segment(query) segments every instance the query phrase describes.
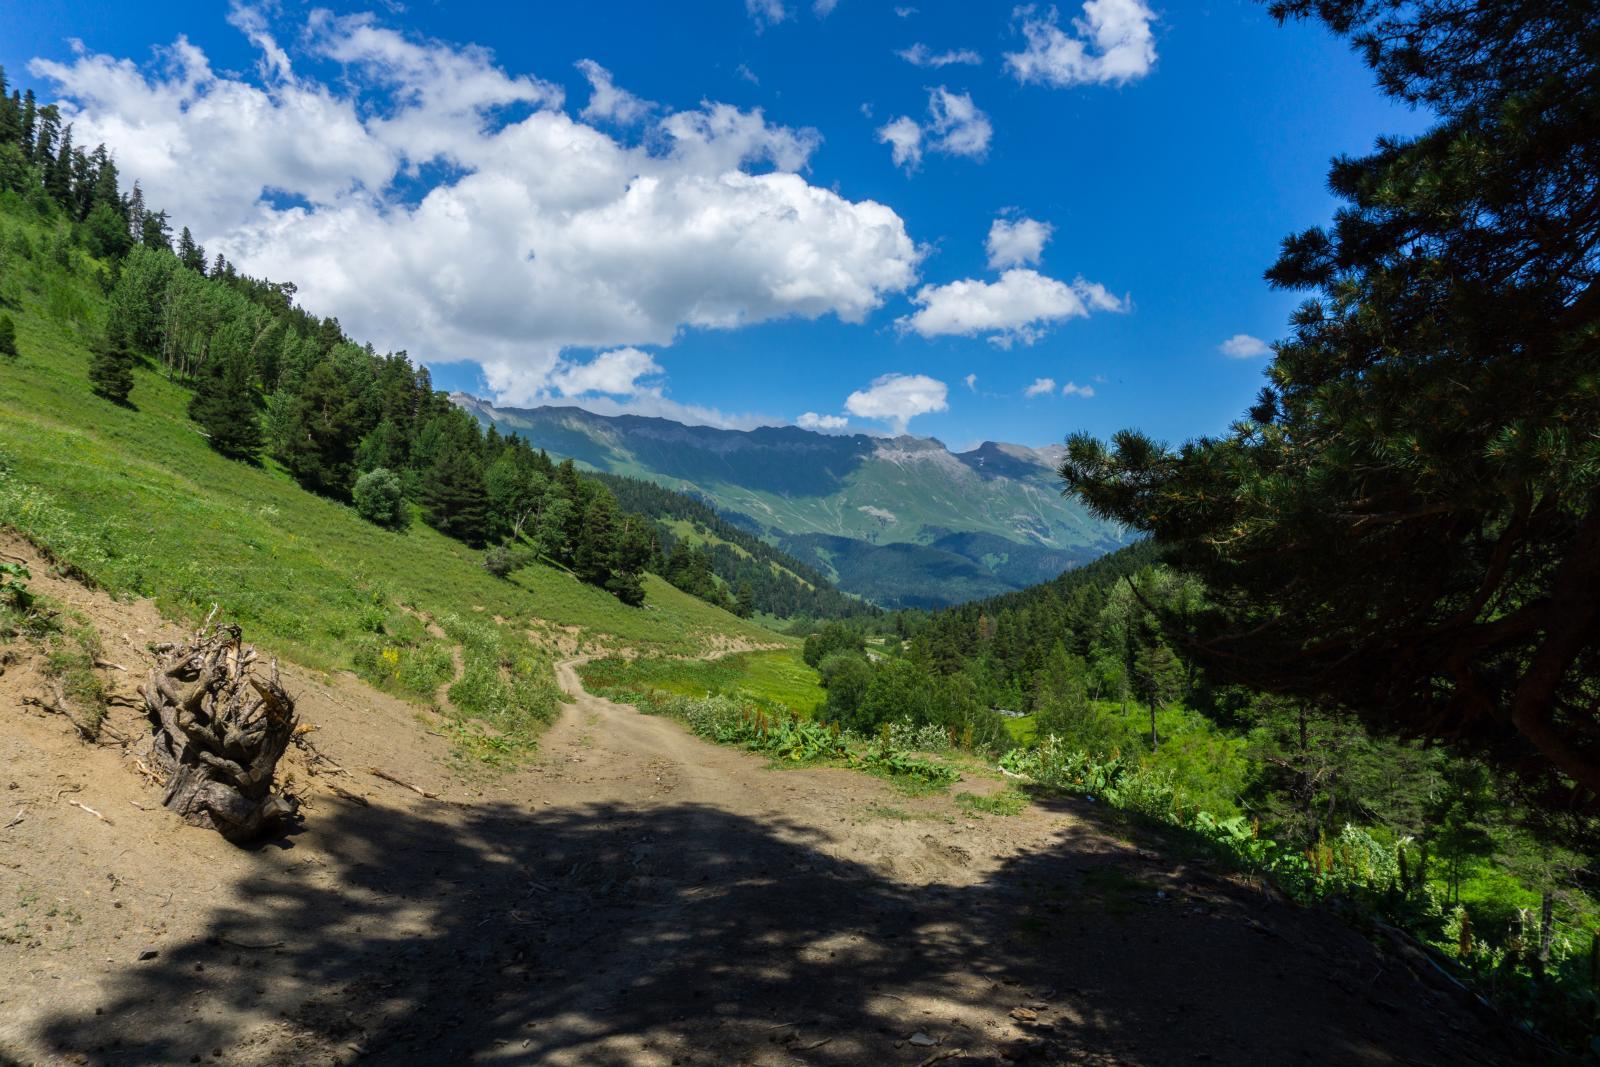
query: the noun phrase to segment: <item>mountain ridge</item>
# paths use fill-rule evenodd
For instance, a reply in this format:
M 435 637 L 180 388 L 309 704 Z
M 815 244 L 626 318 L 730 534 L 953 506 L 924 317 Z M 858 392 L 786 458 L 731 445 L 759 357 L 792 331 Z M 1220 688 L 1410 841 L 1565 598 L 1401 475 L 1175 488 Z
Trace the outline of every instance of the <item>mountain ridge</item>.
M 793 426 L 770 426 L 744 430 L 689 425 L 656 416 L 598 414 L 577 406 L 505 407 L 458 392 L 450 399 L 482 422 L 597 471 L 639 478 L 703 499 L 726 517 L 830 576 L 840 587 L 888 607 L 932 607 L 1014 591 L 1110 552 L 1130 540 L 1122 528 L 1098 519 L 1060 492 L 1057 468 L 1065 449 L 987 441 L 965 452 L 954 452 L 935 437 L 828 434 Z

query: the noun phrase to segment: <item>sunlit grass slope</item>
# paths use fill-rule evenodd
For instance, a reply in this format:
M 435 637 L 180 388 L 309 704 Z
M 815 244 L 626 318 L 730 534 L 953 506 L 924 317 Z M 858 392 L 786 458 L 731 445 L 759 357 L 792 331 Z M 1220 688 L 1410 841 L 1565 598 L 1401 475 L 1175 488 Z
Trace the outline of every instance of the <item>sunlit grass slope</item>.
M 481 569 L 481 554 L 418 523 L 400 534 L 365 523 L 351 508 L 303 491 L 273 464 L 249 466 L 214 454 L 186 416 L 187 392 L 152 370 L 138 369 L 130 409 L 92 396 L 87 383 L 88 344 L 104 314 L 93 261 L 74 251 L 69 268 L 43 252 L 47 232 L 0 202 L 0 301 L 17 322 L 20 357 L 0 360 L 0 524 L 16 528 L 69 567 L 115 594 L 149 596 L 175 621 L 196 622 L 216 603 L 223 617 L 240 622 L 251 640 L 310 667 L 355 669 L 378 684 L 425 697 L 450 676 L 450 656 L 406 607 L 433 617 L 470 653 L 523 661 L 534 655 L 524 633 L 537 620 L 581 629 L 585 637 L 672 655 L 697 652 L 714 633 L 772 643 L 774 634 L 650 578 L 645 608 L 632 608 L 558 570 L 534 565 L 500 581 Z M 464 702 L 488 719 L 504 715 L 502 704 L 527 704 L 546 717 L 555 700 L 547 663 L 539 656 L 510 673 L 537 679 L 538 693 L 498 691 L 492 681 L 460 687 Z M 19 231 L 38 249 L 29 257 L 16 252 Z

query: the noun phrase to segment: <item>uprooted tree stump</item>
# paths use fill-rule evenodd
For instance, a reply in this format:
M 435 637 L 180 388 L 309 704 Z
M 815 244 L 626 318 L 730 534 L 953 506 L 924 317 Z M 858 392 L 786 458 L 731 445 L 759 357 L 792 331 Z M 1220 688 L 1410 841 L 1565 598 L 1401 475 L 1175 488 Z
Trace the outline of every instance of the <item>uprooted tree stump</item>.
M 186 644 L 157 646 L 158 661 L 142 690 L 152 730 L 151 757 L 157 773 L 167 778 L 163 803 L 190 824 L 215 829 L 231 842 L 246 842 L 272 830 L 295 812 L 293 801 L 273 791 L 276 767 L 292 737 L 296 723 L 293 701 L 280 683 L 275 659 L 269 663 L 265 678 L 256 677 L 257 653 L 243 642 L 237 625 L 207 625 Z

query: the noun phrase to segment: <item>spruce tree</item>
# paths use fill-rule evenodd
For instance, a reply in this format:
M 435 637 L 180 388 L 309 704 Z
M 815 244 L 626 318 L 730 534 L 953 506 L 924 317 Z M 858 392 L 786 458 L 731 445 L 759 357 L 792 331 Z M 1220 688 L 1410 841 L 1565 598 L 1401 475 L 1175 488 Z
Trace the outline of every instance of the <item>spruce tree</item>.
M 478 548 L 484 543 L 488 521 L 488 501 L 481 460 L 472 449 L 451 442 L 422 475 L 421 498 L 424 521 L 439 531 Z
M 599 487 L 592 494 L 583 514 L 574 556 L 573 568 L 580 579 L 591 584 L 604 586 L 616 569 L 617 553 L 617 518 L 614 498 L 608 490 Z
M 196 243 L 188 227 L 184 226 L 181 231 L 178 243 L 177 254 L 180 261 L 185 267 L 204 276 L 206 268 L 206 256 L 204 248 Z
M 93 392 L 117 404 L 126 404 L 133 385 L 133 357 L 128 348 L 120 317 L 113 314 L 108 323 L 105 335 L 96 342 L 93 348 L 88 370 L 88 375 Z
M 142 217 L 140 243 L 147 247 L 171 250 L 170 230 L 167 212 L 163 210 L 155 212 L 145 212 Z
M 135 243 L 142 243 L 144 230 L 144 221 L 146 210 L 143 193 L 139 184 L 136 180 L 126 203 L 126 216 L 128 224 L 130 242 Z
M 86 221 L 90 252 L 97 257 L 107 259 L 119 259 L 127 253 L 133 245 L 129 235 L 127 221 L 117 208 L 107 202 L 99 202 L 93 206 Z
M 36 134 L 37 112 L 36 98 L 33 89 L 29 87 L 24 94 L 20 114 L 20 128 L 21 146 L 28 159 L 32 161 Z
M 15 336 L 15 325 L 10 315 L 5 313 L 0 313 L 0 356 L 15 358 L 18 354 Z
M 72 128 L 69 124 L 62 132 L 60 142 L 53 162 L 48 160 L 41 161 L 45 169 L 45 190 L 61 207 L 70 209 L 72 205 Z
M 189 414 L 205 431 L 212 447 L 224 456 L 252 461 L 256 459 L 262 447 L 262 433 L 255 400 L 248 359 L 235 355 L 211 361 L 201 372 L 195 394 L 189 406 Z

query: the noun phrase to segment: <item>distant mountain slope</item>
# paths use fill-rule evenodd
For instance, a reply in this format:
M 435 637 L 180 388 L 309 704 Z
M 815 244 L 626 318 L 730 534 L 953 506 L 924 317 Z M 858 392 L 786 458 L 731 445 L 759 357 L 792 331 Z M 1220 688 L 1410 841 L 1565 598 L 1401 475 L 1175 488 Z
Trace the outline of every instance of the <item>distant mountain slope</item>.
M 638 416 L 601 416 L 575 407 L 503 408 L 457 393 L 455 402 L 487 424 L 593 469 L 644 479 L 703 499 L 730 520 L 835 578 L 839 587 L 887 606 L 939 606 L 1024 588 L 1120 547 L 1128 538 L 1122 528 L 1095 519 L 1076 501 L 1062 495 L 1056 471 L 1063 450 L 987 442 L 966 453 L 953 453 L 933 438 L 822 434 L 790 426 L 735 431 Z M 869 550 L 903 545 L 887 555 Z

